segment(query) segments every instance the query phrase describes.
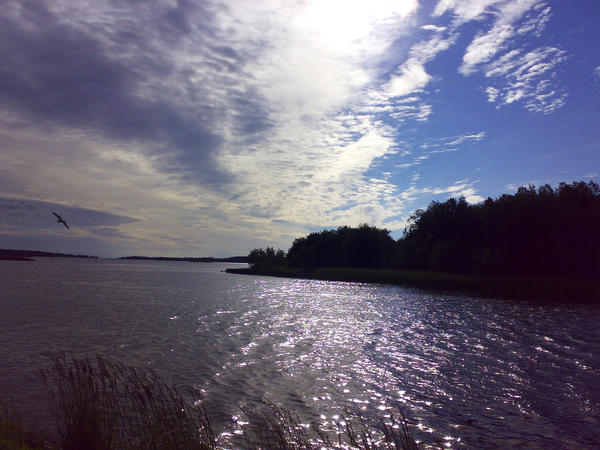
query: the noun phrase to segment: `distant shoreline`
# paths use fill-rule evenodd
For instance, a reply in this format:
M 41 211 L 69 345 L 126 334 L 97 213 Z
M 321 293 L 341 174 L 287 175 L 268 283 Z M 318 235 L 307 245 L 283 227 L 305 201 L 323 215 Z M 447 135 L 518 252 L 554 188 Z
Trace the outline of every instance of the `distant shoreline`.
M 75 254 L 67 254 L 56 252 L 49 252 L 32 250 L 10 249 L 0 249 L 0 260 L 17 261 L 35 261 L 35 257 L 77 258 L 90 258 L 99 259 L 98 256 Z M 237 263 L 248 263 L 248 256 L 218 257 L 184 257 L 132 256 L 126 256 L 115 259 L 126 260 L 145 260 L 168 261 L 205 262 L 206 263 L 216 262 Z
M 5 261 L 36 261 L 32 258 L 23 256 L 15 255 L 0 255 L 0 260 Z
M 486 276 L 418 271 L 374 269 L 338 268 L 326 268 L 306 269 L 291 267 L 266 267 L 264 268 L 229 268 L 224 271 L 233 274 L 258 275 L 291 278 L 398 285 L 488 297 L 514 299 L 524 299 L 540 301 L 556 301 L 572 303 L 591 303 L 600 304 L 600 280 L 522 277 L 508 276 Z
M 29 250 L 0 249 L 0 260 L 23 261 L 36 261 L 31 258 L 38 257 L 58 257 L 63 258 L 67 257 L 74 258 L 97 258 L 97 256 L 86 255 L 72 254 L 66 254 L 55 252 L 49 252 Z
M 199 262 L 207 263 L 216 262 L 245 263 L 249 262 L 247 256 L 238 256 L 219 258 L 221 257 L 157 257 L 135 256 L 127 256 L 118 258 L 118 259 L 123 260 L 146 260 L 169 261 Z

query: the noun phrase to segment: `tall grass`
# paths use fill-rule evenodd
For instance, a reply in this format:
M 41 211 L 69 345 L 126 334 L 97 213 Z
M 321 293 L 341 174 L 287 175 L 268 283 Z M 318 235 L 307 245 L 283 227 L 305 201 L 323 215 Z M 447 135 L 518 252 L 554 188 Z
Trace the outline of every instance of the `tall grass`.
M 26 450 L 46 448 L 72 450 L 151 449 L 213 449 L 232 445 L 219 440 L 207 412 L 185 400 L 175 388 L 162 382 L 151 369 L 141 370 L 98 357 L 79 359 L 62 355 L 52 359 L 50 368 L 42 371 L 42 376 L 48 389 L 53 417 L 53 435 L 44 440 L 32 438 L 33 434 L 24 432 L 16 417 L 5 410 L 5 420 L 0 420 L 0 448 Z M 414 450 L 418 447 L 409 434 L 406 420 L 402 414 L 399 421 L 393 417 L 371 426 L 362 418 L 337 421 L 337 430 L 324 431 L 316 424 L 306 425 L 291 413 L 283 410 L 266 400 L 254 408 L 243 408 L 242 412 L 249 419 L 243 430 L 244 449 L 344 449 L 355 448 L 368 450 L 381 449 L 397 449 Z
M 4 404 L 0 404 L 0 449 L 7 450 L 26 450 L 44 448 L 46 445 L 40 436 L 32 432 L 26 431 L 22 424 L 19 416 L 15 411 Z
M 380 422 L 378 426 L 370 426 L 363 418 L 342 419 L 337 422 L 337 430 L 332 433 L 324 431 L 316 424 L 302 424 L 299 419 L 289 412 L 282 409 L 265 400 L 265 407 L 260 410 L 253 410 L 243 409 L 249 420 L 249 428 L 244 434 L 249 449 L 257 449 L 273 450 L 284 449 L 299 449 L 303 450 L 320 449 L 345 449 L 354 448 L 367 450 L 390 449 L 418 450 L 417 444 L 410 435 L 405 417 L 401 414 L 402 419 L 398 420 L 392 415 L 388 422 Z
M 98 357 L 87 359 L 78 359 L 61 356 L 53 359 L 51 369 L 42 373 L 49 392 L 54 415 L 57 445 L 64 450 L 86 449 L 98 450 L 128 448 L 143 449 L 214 449 L 216 440 L 210 418 L 204 410 L 189 405 L 175 388 L 163 383 L 151 369 L 142 371 Z

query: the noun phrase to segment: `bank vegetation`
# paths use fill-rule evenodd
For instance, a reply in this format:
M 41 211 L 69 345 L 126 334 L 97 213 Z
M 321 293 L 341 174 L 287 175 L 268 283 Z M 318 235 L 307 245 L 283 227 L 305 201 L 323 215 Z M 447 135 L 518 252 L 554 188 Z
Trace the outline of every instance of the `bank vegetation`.
M 432 201 L 426 209 L 418 210 L 411 215 L 401 238 L 394 240 L 388 230 L 363 224 L 358 227 L 343 226 L 312 233 L 295 240 L 287 252 L 270 247 L 252 250 L 248 257 L 251 273 L 292 277 L 405 284 L 446 289 L 468 290 L 485 295 L 581 301 L 598 301 L 600 286 L 600 189 L 597 183 L 580 181 L 569 184 L 561 182 L 556 189 L 546 185 L 537 188 L 531 185 L 521 187 L 513 194 L 507 194 L 472 205 L 463 198 L 451 198 L 443 202 Z

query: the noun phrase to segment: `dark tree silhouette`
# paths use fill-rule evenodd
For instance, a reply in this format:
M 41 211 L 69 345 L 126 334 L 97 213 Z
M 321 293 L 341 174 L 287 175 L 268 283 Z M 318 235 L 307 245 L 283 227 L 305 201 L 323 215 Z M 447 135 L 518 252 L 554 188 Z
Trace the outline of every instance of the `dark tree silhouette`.
M 450 199 L 443 202 L 432 201 L 426 209 L 415 211 L 410 217 L 402 238 L 395 242 L 390 236 L 389 231 L 363 224 L 356 228 L 345 226 L 332 230 L 311 233 L 294 241 L 286 256 L 281 250 L 276 251 L 271 247 L 253 250 L 249 256 L 250 265 L 260 267 L 288 265 L 303 268 L 336 267 L 371 268 L 375 269 L 392 268 L 449 272 L 600 279 L 600 187 L 597 183 L 580 181 L 569 184 L 561 182 L 555 190 L 547 184 L 537 188 L 531 185 L 520 187 L 514 195 L 505 194 L 495 199 L 490 198 L 476 205 L 468 204 L 464 198 Z
M 571 184 L 561 183 L 556 190 L 547 184 L 536 189 L 533 185 L 520 187 L 514 195 L 505 194 L 494 200 L 490 198 L 477 205 L 470 205 L 463 199 L 450 199 L 442 203 L 433 201 L 426 210 L 420 210 L 411 216 L 403 237 L 399 242 L 399 259 L 401 268 L 456 272 L 470 272 L 568 277 L 600 278 L 600 187 L 594 182 L 576 182 Z
M 273 247 L 268 247 L 265 249 L 256 249 L 252 250 L 248 256 L 248 264 L 252 267 L 275 267 L 285 265 L 286 261 L 285 257 L 285 253 L 280 249 L 275 250 Z
M 305 237 L 296 239 L 288 252 L 288 263 L 292 266 L 309 268 L 320 267 L 384 268 L 389 267 L 396 253 L 395 243 L 389 234 L 388 230 L 372 227 L 366 224 L 362 224 L 357 229 L 346 226 L 340 227 L 336 230 L 326 230 L 316 233 L 312 233 Z

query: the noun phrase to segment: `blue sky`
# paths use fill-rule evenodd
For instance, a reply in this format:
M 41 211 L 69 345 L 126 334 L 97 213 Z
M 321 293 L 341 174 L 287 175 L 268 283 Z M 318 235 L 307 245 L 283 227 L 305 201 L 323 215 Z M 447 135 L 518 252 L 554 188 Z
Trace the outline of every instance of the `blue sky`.
M 366 223 L 388 228 L 399 238 L 410 214 L 432 201 L 459 195 L 474 203 L 528 185 L 600 179 L 600 31 L 597 25 L 600 3 L 594 0 L 569 1 L 535 0 L 258 1 L 165 1 L 139 2 L 54 0 L 46 2 L 4 2 L 0 16 L 0 248 L 23 248 L 114 256 L 129 255 L 198 256 L 247 254 L 252 248 L 270 245 L 287 249 L 295 238 L 325 227 Z M 51 211 L 59 212 L 71 225 L 70 231 L 54 221 Z

